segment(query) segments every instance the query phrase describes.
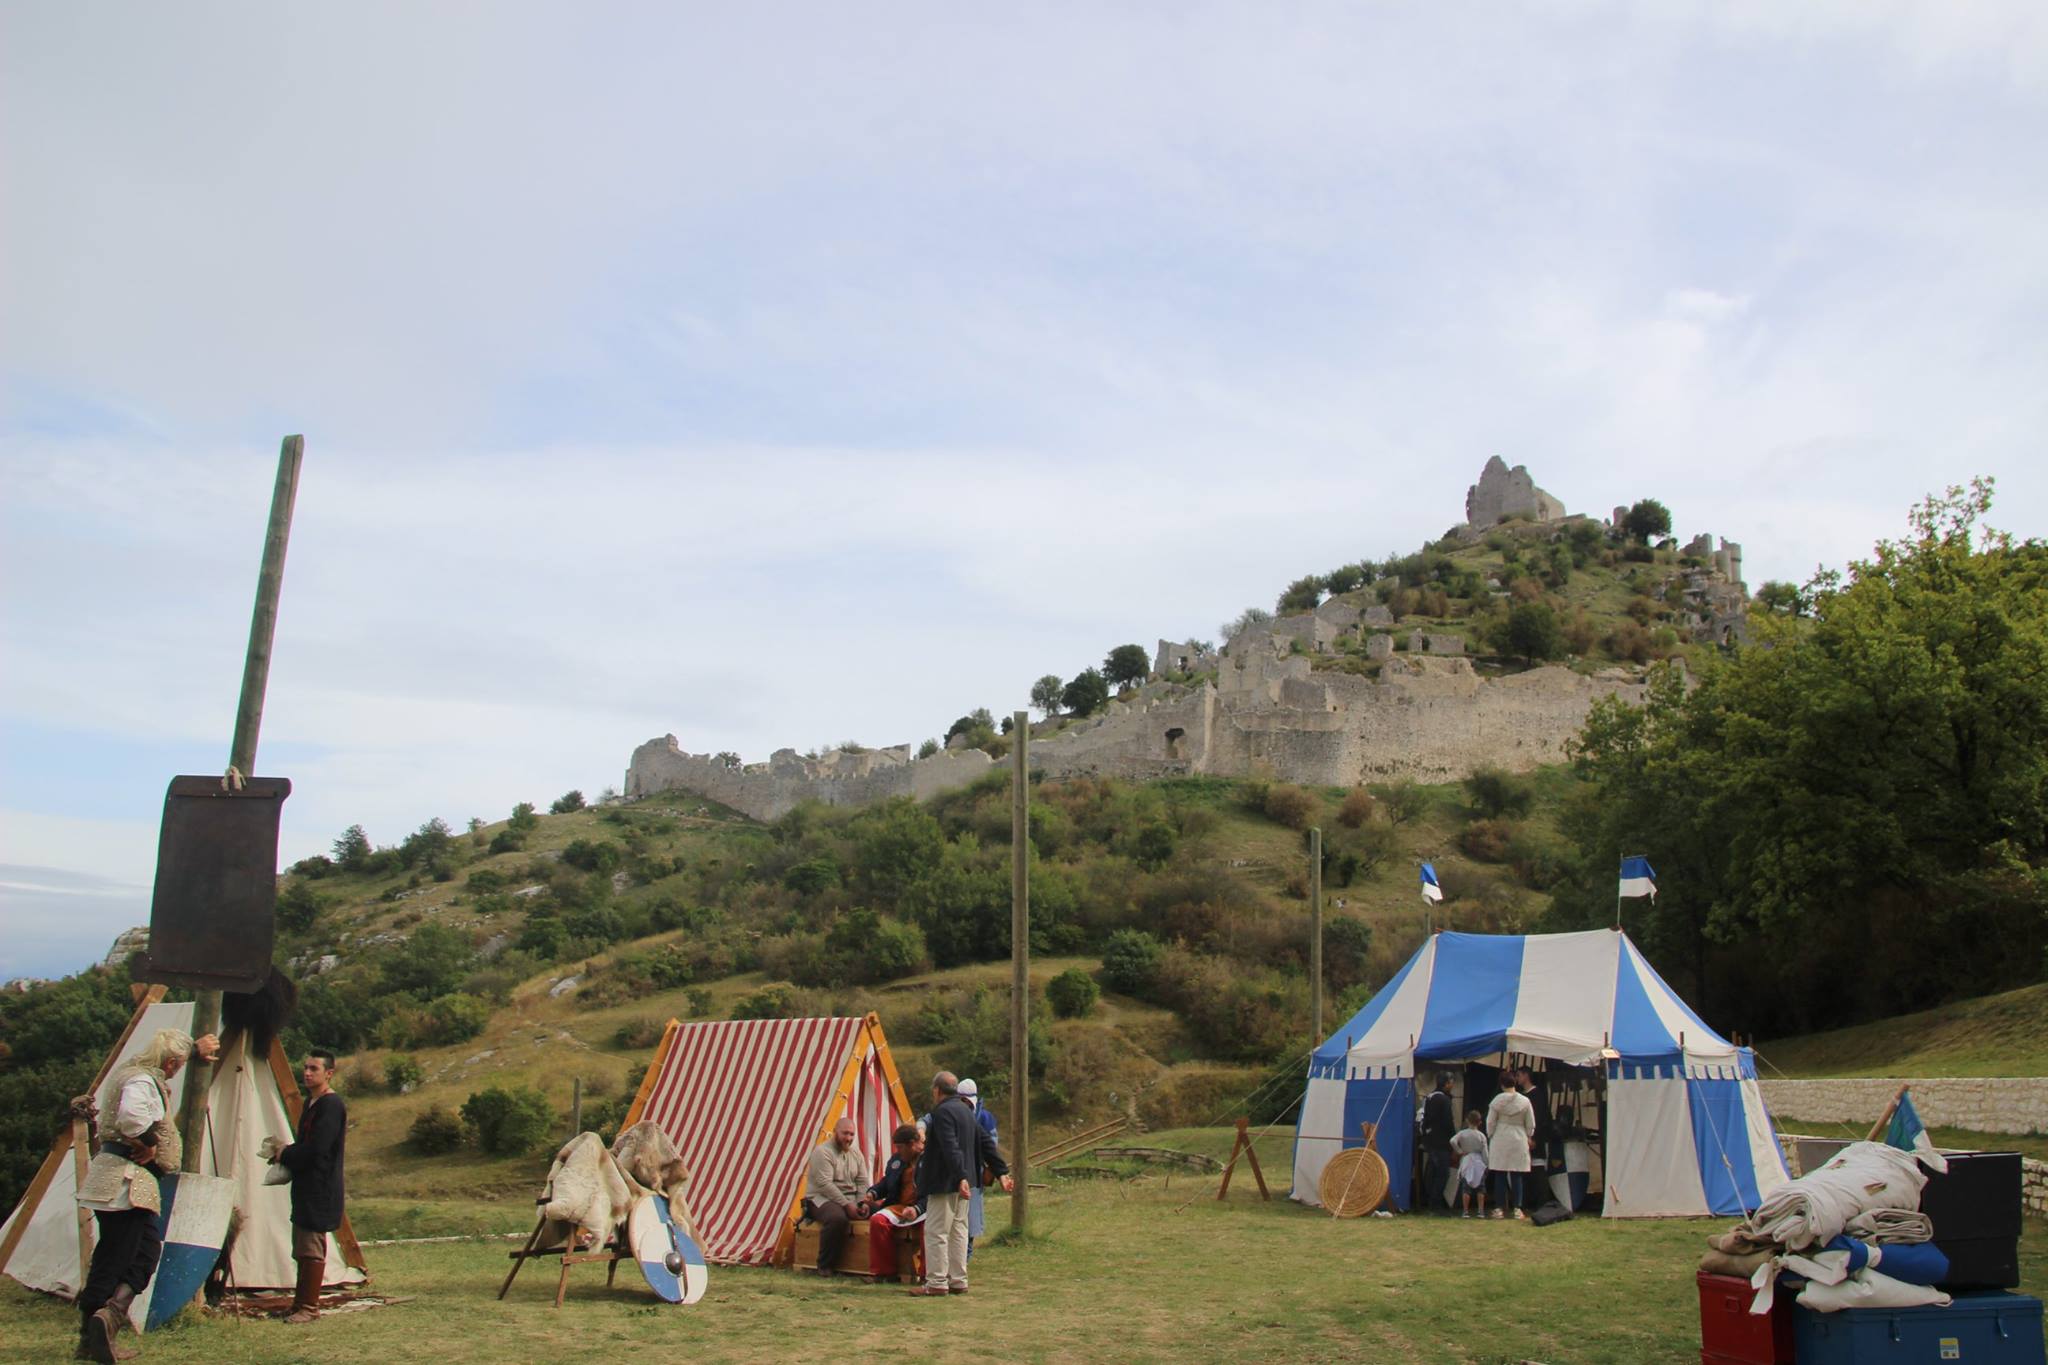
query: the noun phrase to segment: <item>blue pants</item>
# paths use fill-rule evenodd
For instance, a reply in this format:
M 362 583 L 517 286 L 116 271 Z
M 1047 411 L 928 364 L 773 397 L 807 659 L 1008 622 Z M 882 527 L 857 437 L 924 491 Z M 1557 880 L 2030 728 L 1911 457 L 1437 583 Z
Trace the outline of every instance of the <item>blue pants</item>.
M 1522 1203 L 1524 1172 L 1514 1171 L 1494 1171 L 1496 1206 L 1505 1210 L 1519 1208 Z

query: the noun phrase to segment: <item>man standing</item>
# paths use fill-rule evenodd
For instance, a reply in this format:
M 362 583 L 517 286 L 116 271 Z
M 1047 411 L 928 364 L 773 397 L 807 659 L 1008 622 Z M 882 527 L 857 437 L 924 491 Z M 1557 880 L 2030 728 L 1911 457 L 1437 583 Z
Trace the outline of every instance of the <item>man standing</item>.
M 157 1174 L 179 1170 L 183 1144 L 170 1112 L 171 1082 L 194 1052 L 210 1064 L 218 1055 L 218 1040 L 211 1034 L 196 1040 L 182 1030 L 164 1029 L 115 1073 L 116 1098 L 83 1183 L 76 1189 L 76 1203 L 95 1214 L 98 1236 L 77 1304 L 82 1316 L 78 1358 L 105 1363 L 131 1358 L 137 1353 L 114 1344 L 135 1297 L 150 1283 L 163 1248 L 157 1222 L 162 1209 Z
M 820 1241 L 816 1270 L 823 1276 L 832 1275 L 844 1250 L 854 1218 L 866 1218 L 870 1210 L 865 1196 L 869 1172 L 867 1161 L 855 1147 L 855 1124 L 850 1116 L 842 1116 L 834 1126 L 830 1138 L 813 1149 L 808 1159 L 804 1205 L 806 1213 L 820 1225 Z
M 1423 1176 L 1423 1197 L 1416 1202 L 1418 1209 L 1434 1207 L 1444 1200 L 1446 1212 L 1451 1211 L 1445 1189 L 1449 1179 L 1451 1142 L 1456 1130 L 1455 1107 L 1450 1093 L 1448 1072 L 1438 1071 L 1434 1090 L 1425 1099 L 1422 1128 Z
M 277 1148 L 270 1158 L 291 1172 L 291 1219 L 293 1226 L 293 1254 L 298 1270 L 295 1298 L 287 1323 L 304 1324 L 317 1320 L 329 1233 L 341 1225 L 344 1201 L 344 1150 L 347 1119 L 345 1102 L 332 1090 L 337 1060 L 332 1052 L 314 1051 L 303 1061 L 301 1077 L 308 1100 L 300 1116 L 298 1141 L 278 1148 L 275 1139 L 266 1139 L 263 1146 Z
M 918 1185 L 927 1195 L 927 1212 L 925 1237 L 926 1283 L 908 1292 L 918 1296 L 935 1297 L 968 1292 L 967 1277 L 968 1206 L 980 1169 L 986 1164 L 999 1178 L 1005 1192 L 1014 1190 L 1014 1182 L 993 1139 L 981 1128 L 971 1105 L 957 1093 L 959 1083 L 953 1072 L 941 1071 L 934 1078 L 932 1090 L 934 1106 L 929 1119 L 925 1150 L 918 1172 Z

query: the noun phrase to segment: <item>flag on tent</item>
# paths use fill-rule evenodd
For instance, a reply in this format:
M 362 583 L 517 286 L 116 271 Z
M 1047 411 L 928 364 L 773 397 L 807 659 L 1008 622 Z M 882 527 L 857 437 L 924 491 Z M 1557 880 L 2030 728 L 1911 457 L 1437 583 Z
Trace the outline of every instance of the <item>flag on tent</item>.
M 1420 865 L 1420 882 L 1421 894 L 1426 901 L 1439 902 L 1443 899 L 1436 873 L 1431 863 L 1425 862 Z
M 1656 894 L 1655 873 L 1644 856 L 1631 856 L 1621 859 L 1620 870 L 1619 896 L 1624 898 L 1646 896 L 1654 898 Z
M 1908 1152 L 1936 1171 L 1947 1172 L 1947 1163 L 1934 1146 L 1911 1100 L 1909 1090 L 1902 1090 L 1885 1137 L 1885 1144 Z

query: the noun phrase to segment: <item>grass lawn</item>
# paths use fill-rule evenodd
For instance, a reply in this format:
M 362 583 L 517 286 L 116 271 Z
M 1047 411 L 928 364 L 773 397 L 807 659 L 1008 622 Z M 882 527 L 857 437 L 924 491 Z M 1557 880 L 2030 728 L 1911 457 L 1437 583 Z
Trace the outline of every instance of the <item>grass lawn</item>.
M 1542 1231 L 1529 1225 L 1415 1217 L 1337 1221 L 1278 1199 L 1263 1205 L 1241 1180 L 1226 1204 L 1214 1200 L 1215 1177 L 1149 1172 L 1124 1181 L 1056 1179 L 1032 1193 L 1033 1238 L 1021 1243 L 989 1242 L 976 1254 L 972 1295 L 931 1303 L 861 1282 L 823 1282 L 786 1272 L 714 1268 L 708 1297 L 691 1310 L 661 1306 L 627 1273 L 609 1293 L 597 1268 L 579 1268 L 563 1311 L 550 1308 L 554 1274 L 544 1264 L 527 1268 L 503 1305 L 492 1298 L 507 1264 L 504 1241 L 371 1248 L 374 1288 L 410 1303 L 326 1320 L 309 1328 L 192 1315 L 147 1341 L 146 1359 L 165 1362 L 433 1360 L 522 1361 L 653 1346 L 707 1360 L 791 1359 L 814 1354 L 828 1339 L 834 1353 L 928 1354 L 939 1341 L 934 1318 L 959 1347 L 1014 1360 L 1305 1360 L 1647 1362 L 1698 1360 L 1697 1303 L 1692 1267 L 1703 1236 L 1723 1221 L 1612 1223 L 1587 1218 Z M 0 1362 L 67 1357 L 77 1321 L 68 1307 L 0 1281 Z M 357 1207 L 365 1236 L 467 1230 L 480 1217 L 456 1207 L 382 1198 Z M 2032 1293 L 2048 1288 L 2048 1231 L 2030 1221 L 2022 1249 L 2024 1281 Z M 1228 1132 L 1151 1134 L 1155 1144 L 1222 1154 Z M 1286 1142 L 1271 1136 L 1266 1171 L 1277 1192 L 1287 1183 Z M 516 1226 L 526 1210 L 495 1204 L 482 1226 Z M 1006 1224 L 1007 1201 L 994 1200 L 990 1221 Z

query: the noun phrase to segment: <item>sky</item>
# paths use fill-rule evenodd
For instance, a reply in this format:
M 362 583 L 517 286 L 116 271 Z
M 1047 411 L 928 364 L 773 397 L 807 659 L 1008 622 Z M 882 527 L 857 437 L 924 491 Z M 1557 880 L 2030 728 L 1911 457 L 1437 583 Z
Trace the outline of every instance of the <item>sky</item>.
M 432 817 L 503 819 L 514 803 L 619 784 L 633 747 L 671 732 L 692 752 L 922 741 L 974 706 L 1018 710 L 1040 674 L 1072 675 L 1121 642 L 1201 637 L 1302 574 L 1412 550 L 1461 519 L 1464 490 L 1496 453 L 1580 512 L 1659 497 L 1679 530 L 1740 541 L 1752 585 L 1865 555 L 1926 494 L 1978 474 L 1997 478 L 1996 526 L 2047 535 L 2048 13 L 2031 0 L 1445 4 L 555 4 L 152 5 L 85 2 L 0 9 L 0 978 L 76 971 L 146 916 L 166 782 L 225 766 L 279 438 L 306 437 L 257 770 L 290 778 L 281 860 L 323 851 L 351 823 L 390 844 Z

